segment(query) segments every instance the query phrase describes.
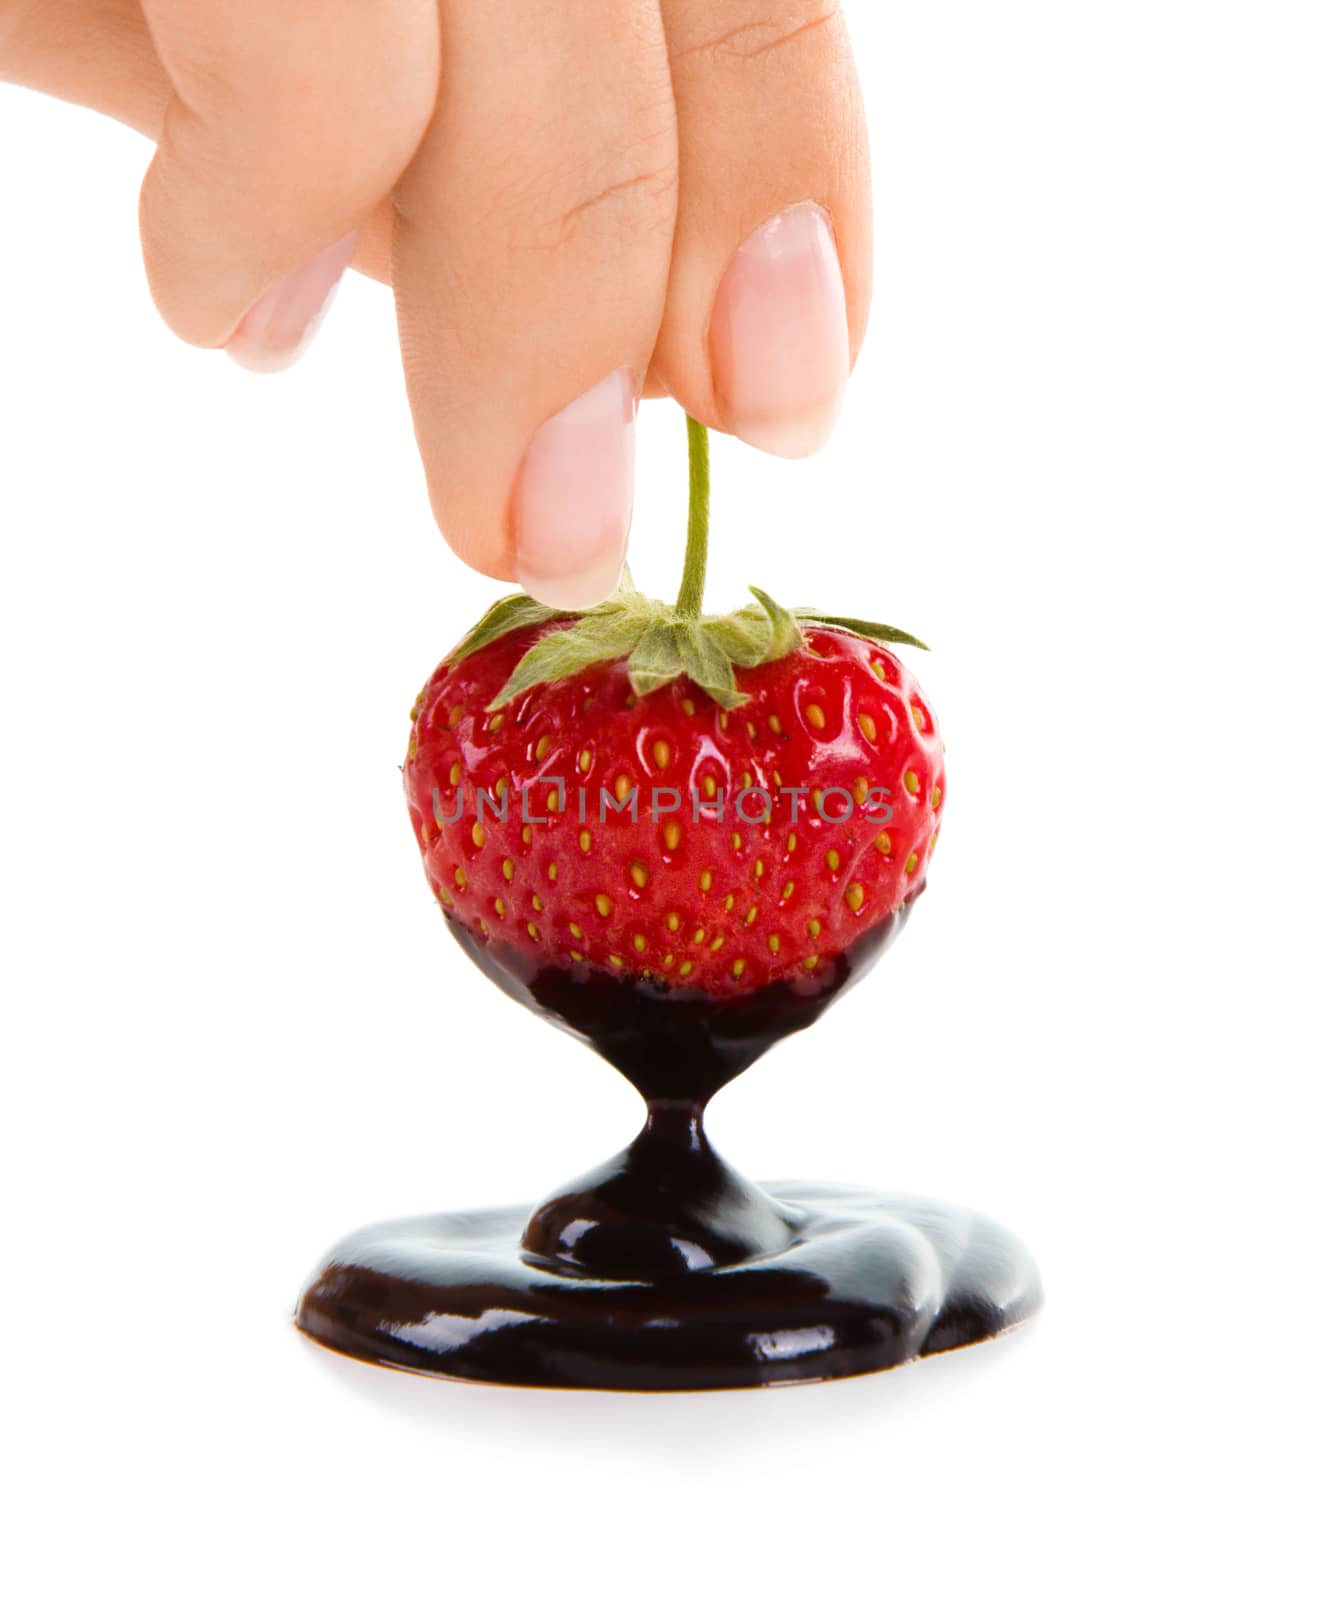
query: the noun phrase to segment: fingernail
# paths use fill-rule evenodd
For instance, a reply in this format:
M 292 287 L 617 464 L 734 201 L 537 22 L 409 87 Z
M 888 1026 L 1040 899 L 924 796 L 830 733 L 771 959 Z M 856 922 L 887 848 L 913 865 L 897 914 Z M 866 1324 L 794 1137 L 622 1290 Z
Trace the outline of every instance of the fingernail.
M 838 416 L 850 366 L 844 286 L 832 228 L 826 213 L 814 203 L 802 203 L 785 210 L 755 231 L 738 249 L 719 288 L 710 329 L 710 350 L 714 381 L 724 424 L 749 444 L 779 456 L 795 458 L 812 454 L 826 442 Z
M 245 315 L 225 348 L 231 359 L 249 370 L 265 373 L 279 371 L 291 366 L 309 344 L 329 308 L 335 290 L 351 260 L 357 235 L 355 230 L 271 286 Z
M 618 369 L 540 426 L 528 446 L 514 490 L 513 518 L 518 582 L 536 599 L 560 609 L 583 609 L 608 598 L 615 589 L 623 563 L 631 520 L 634 483 L 636 391 L 630 371 Z

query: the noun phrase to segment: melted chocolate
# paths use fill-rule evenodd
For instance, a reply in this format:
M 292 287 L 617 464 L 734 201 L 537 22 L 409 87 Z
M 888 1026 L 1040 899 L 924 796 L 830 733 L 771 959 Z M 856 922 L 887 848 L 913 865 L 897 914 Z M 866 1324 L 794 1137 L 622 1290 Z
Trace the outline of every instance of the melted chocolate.
M 730 1001 L 584 968 L 531 968 L 509 948 L 483 945 L 454 921 L 449 925 L 475 963 L 507 993 L 589 1043 L 634 1085 L 648 1104 L 645 1124 L 630 1147 L 535 1208 L 445 1214 L 376 1225 L 351 1236 L 330 1253 L 301 1297 L 295 1320 L 304 1333 L 347 1355 L 417 1371 L 503 1383 L 643 1389 L 730 1387 L 851 1375 L 985 1339 L 1026 1318 L 1041 1302 L 1037 1271 L 1022 1248 L 998 1226 L 955 1207 L 843 1186 L 751 1183 L 723 1162 L 704 1135 L 703 1116 L 710 1097 L 778 1040 L 807 1026 L 875 961 L 909 913 L 907 904 L 809 981 L 775 984 Z

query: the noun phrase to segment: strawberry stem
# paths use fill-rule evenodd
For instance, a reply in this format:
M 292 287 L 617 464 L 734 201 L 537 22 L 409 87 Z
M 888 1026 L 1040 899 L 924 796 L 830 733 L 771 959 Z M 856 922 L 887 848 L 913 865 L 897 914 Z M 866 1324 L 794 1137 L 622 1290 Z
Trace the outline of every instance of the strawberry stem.
M 682 579 L 675 609 L 678 617 L 698 620 L 702 614 L 708 547 L 710 488 L 708 431 L 688 415 L 686 419 L 689 463 L 689 505 L 687 538 Z

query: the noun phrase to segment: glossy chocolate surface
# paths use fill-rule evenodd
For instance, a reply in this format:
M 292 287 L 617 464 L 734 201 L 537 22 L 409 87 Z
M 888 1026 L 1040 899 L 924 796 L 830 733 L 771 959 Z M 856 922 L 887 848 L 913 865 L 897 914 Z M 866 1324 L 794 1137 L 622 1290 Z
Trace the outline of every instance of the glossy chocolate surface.
M 296 1325 L 326 1346 L 361 1359 L 423 1372 L 502 1383 L 630 1389 L 737 1387 L 857 1374 L 991 1337 L 1029 1316 L 1042 1300 L 1036 1271 L 1026 1252 L 997 1225 L 955 1207 L 838 1184 L 752 1184 L 722 1160 L 704 1135 L 703 1114 L 710 1097 L 780 1038 L 807 1026 L 876 959 L 909 913 L 906 905 L 808 984 L 776 984 L 729 1003 L 582 969 L 525 969 L 510 952 L 478 943 L 454 922 L 449 924 L 474 961 L 509 994 L 585 1040 L 630 1080 L 648 1104 L 646 1122 L 631 1146 L 536 1207 L 444 1214 L 379 1224 L 352 1235 L 327 1256 L 299 1302 Z

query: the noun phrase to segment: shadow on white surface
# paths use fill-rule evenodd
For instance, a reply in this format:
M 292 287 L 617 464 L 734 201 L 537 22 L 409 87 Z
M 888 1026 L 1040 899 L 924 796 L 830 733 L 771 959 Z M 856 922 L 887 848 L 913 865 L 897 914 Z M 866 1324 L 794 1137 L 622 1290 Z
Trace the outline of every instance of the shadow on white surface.
M 657 1452 L 685 1458 L 736 1455 L 781 1442 L 786 1429 L 798 1440 L 820 1441 L 841 1428 L 852 1432 L 857 1419 L 880 1428 L 920 1412 L 941 1410 L 981 1384 L 993 1384 L 1002 1365 L 1029 1358 L 1023 1346 L 1038 1337 L 1036 1320 L 986 1343 L 913 1362 L 892 1370 L 845 1379 L 743 1390 L 661 1393 L 534 1388 L 492 1385 L 410 1374 L 343 1357 L 299 1336 L 305 1355 L 332 1388 L 349 1390 L 353 1399 L 405 1423 L 442 1430 L 449 1442 L 455 1433 L 477 1436 L 486 1443 L 513 1438 L 519 1446 L 558 1446 L 564 1438 L 609 1455 L 631 1451 L 650 1458 Z

